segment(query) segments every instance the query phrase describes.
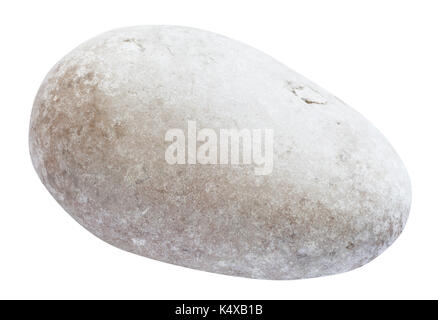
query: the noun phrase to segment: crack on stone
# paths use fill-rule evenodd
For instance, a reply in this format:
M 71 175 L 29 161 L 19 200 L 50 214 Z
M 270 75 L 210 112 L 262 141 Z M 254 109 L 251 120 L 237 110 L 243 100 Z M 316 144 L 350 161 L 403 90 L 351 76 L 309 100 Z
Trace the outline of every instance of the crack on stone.
M 301 98 L 305 103 L 310 104 L 318 104 L 322 105 L 326 103 L 324 102 L 312 101 L 312 100 L 304 98 Z
M 127 43 L 131 43 L 135 44 L 138 48 L 139 47 L 141 51 L 145 51 L 145 49 L 137 40 L 133 38 L 128 38 L 130 39 L 126 39 L 122 41 Z
M 167 49 L 172 56 L 174 56 L 174 54 L 170 48 L 169 46 L 166 46 Z
M 289 91 L 290 91 L 297 97 L 307 104 L 316 104 L 323 105 L 327 104 L 327 102 L 320 93 L 313 89 L 309 87 L 305 86 L 294 86 L 291 81 L 286 81 Z

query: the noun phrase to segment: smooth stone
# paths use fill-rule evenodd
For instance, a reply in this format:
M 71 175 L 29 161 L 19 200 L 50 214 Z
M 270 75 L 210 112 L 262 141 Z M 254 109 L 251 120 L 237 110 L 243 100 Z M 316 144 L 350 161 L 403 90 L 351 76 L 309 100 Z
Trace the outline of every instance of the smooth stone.
M 267 279 L 292 279 L 316 277 L 348 271 L 363 265 L 382 253 L 400 234 L 407 220 L 411 198 L 409 177 L 400 159 L 387 141 L 367 120 L 336 97 L 267 55 L 241 43 L 213 33 L 184 27 L 152 26 L 121 29 L 103 34 L 78 47 L 59 62 L 46 77 L 35 99 L 30 126 L 30 151 L 33 164 L 41 180 L 53 196 L 70 215 L 93 234 L 116 247 L 154 259 L 186 267 L 230 275 Z M 274 160 L 272 174 L 255 175 L 253 165 L 171 165 L 165 161 L 165 152 L 170 143 L 163 138 L 170 127 L 187 130 L 188 120 L 195 120 L 198 128 L 274 129 Z

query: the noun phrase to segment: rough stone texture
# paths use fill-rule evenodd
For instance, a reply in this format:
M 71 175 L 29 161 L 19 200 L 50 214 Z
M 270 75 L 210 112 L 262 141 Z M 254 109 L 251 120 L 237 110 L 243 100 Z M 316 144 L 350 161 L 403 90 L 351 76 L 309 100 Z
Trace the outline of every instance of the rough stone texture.
M 122 249 L 165 262 L 202 270 L 245 277 L 272 279 L 292 279 L 314 277 L 347 271 L 363 265 L 377 256 L 396 239 L 404 227 L 410 207 L 410 182 L 402 162 L 385 139 L 368 121 L 337 98 L 270 57 L 252 48 L 216 34 L 183 27 L 154 26 L 129 28 L 108 32 L 83 44 L 60 61 L 48 74 L 35 99 L 30 128 L 30 151 L 34 166 L 44 184 L 57 201 L 84 227 L 100 238 Z M 196 165 L 168 165 L 163 157 L 168 143 L 163 140 L 168 128 L 186 128 L 188 120 L 196 120 L 199 128 L 271 128 L 275 130 L 274 169 L 271 175 L 255 176 L 252 166 Z

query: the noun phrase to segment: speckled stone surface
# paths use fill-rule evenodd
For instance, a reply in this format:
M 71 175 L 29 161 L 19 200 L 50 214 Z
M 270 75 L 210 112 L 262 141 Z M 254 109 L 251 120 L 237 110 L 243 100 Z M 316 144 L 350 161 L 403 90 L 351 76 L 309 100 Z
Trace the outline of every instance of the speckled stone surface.
M 98 237 L 115 246 L 153 259 L 197 269 L 237 276 L 268 279 L 291 279 L 315 277 L 348 271 L 369 262 L 387 248 L 400 235 L 408 216 L 411 195 L 409 177 L 400 159 L 382 135 L 364 118 L 337 98 L 267 55 L 240 43 L 212 33 L 184 27 L 153 26 L 128 28 L 105 33 L 83 44 L 60 61 L 46 77 L 35 99 L 30 126 L 30 153 L 36 171 L 51 194 L 72 217 Z M 273 172 L 269 175 L 256 176 L 251 165 L 169 165 L 164 158 L 166 148 L 165 133 L 170 128 L 187 128 L 187 120 L 196 120 L 199 128 L 271 128 L 275 131 Z

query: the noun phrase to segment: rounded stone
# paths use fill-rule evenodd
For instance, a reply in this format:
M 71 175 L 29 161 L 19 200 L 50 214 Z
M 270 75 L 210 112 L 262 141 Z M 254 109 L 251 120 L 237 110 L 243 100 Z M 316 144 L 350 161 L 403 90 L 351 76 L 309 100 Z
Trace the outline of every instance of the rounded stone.
M 336 97 L 270 57 L 248 46 L 219 35 L 190 28 L 167 26 L 130 27 L 105 33 L 81 45 L 56 64 L 45 79 L 35 99 L 30 126 L 30 151 L 33 164 L 41 180 L 53 196 L 70 215 L 93 234 L 116 247 L 154 259 L 191 268 L 237 276 L 268 279 L 293 279 L 314 277 L 348 271 L 369 262 L 394 242 L 404 227 L 410 207 L 410 181 L 403 164 L 389 143 L 367 120 Z M 166 133 L 176 128 L 188 135 L 190 124 L 217 132 L 223 129 L 248 130 L 254 137 L 257 130 L 273 130 L 273 161 L 271 170 L 256 173 L 260 163 L 209 164 L 191 163 L 186 154 L 183 163 L 171 164 L 165 156 L 171 142 L 165 140 Z

